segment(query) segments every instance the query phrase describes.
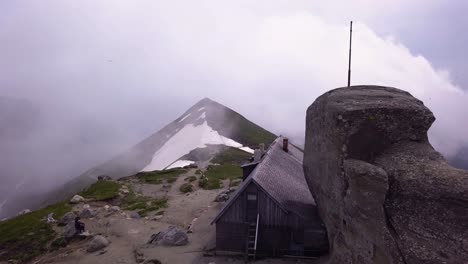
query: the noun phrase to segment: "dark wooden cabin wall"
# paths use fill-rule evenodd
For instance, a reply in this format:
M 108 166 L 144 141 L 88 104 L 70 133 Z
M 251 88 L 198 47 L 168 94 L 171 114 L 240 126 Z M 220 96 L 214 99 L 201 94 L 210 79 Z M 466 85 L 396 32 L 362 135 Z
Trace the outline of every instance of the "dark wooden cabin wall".
M 260 224 L 270 226 L 288 226 L 288 216 L 284 210 L 273 200 L 265 193 L 260 189 L 258 189 L 258 211 L 260 215 Z
M 245 222 L 245 218 L 246 218 L 245 214 L 246 210 L 245 205 L 245 192 L 243 192 L 233 203 L 221 217 L 219 220 L 220 221 L 224 222 L 241 223 Z
M 247 229 L 247 225 L 240 223 L 229 223 L 218 221 L 216 225 L 216 246 L 217 250 L 225 251 L 244 252 L 246 249 Z
M 306 250 L 316 250 L 327 249 L 328 245 L 323 244 L 325 233 L 320 225 L 321 222 L 317 214 L 317 219 L 305 219 L 293 213 L 286 213 L 273 199 L 254 183 L 250 183 L 221 217 L 216 224 L 216 242 L 218 250 L 240 252 L 244 252 L 247 239 L 246 208 L 246 199 L 247 193 L 257 193 L 258 205 L 258 211 L 260 215 L 260 225 L 258 241 L 258 249 L 261 254 L 273 256 L 278 255 L 285 254 L 289 248 L 292 236 L 291 233 L 295 232 L 295 240 L 301 237 L 299 234 L 303 234 L 301 242 Z M 307 223 L 312 220 L 315 223 Z

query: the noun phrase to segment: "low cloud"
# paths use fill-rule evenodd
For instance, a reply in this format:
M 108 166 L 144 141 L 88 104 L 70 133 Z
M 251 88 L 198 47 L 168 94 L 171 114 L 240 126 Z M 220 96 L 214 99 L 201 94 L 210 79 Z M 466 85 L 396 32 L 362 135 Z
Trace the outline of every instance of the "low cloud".
M 27 161 L 19 155 L 7 165 L 20 168 L 25 164 L 33 164 L 25 177 L 38 177 L 42 185 L 47 186 L 59 179 L 70 178 L 124 150 L 176 118 L 202 97 L 209 97 L 234 109 L 253 121 L 278 134 L 286 134 L 299 142 L 303 140 L 306 108 L 323 92 L 346 85 L 348 42 L 348 12 L 358 19 L 354 26 L 352 83 L 392 86 L 408 91 L 423 101 L 434 113 L 437 119 L 430 131 L 430 140 L 438 150 L 447 156 L 453 155 L 461 145 L 468 141 L 467 94 L 453 84 L 449 72 L 437 69 L 424 56 L 414 54 L 395 36 L 388 35 L 388 28 L 383 28 L 379 18 L 388 21 L 392 14 L 401 14 L 402 10 L 412 10 L 405 1 L 359 1 L 357 5 L 343 6 L 333 2 L 329 5 L 306 1 L 239 1 L 230 4 L 218 1 L 63 1 L 20 2 L 2 3 L 5 14 L 1 16 L 0 43 L 0 94 L 27 99 L 40 107 L 42 124 L 33 135 L 16 146 L 29 154 Z M 424 2 L 424 11 L 437 9 L 441 1 Z

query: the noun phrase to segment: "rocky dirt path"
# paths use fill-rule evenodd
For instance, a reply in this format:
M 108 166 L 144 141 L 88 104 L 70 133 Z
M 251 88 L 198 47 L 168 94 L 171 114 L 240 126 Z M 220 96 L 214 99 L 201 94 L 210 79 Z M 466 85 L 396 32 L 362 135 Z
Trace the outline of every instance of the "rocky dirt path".
M 210 224 L 222 205 L 212 202 L 220 190 L 205 190 L 198 188 L 197 181 L 192 182 L 195 191 L 185 194 L 180 192 L 179 187 L 186 182 L 185 178 L 195 175 L 195 170 L 191 170 L 178 178 L 169 188 L 159 184 L 124 183 L 130 186 L 134 191 L 146 196 L 157 198 L 168 197 L 168 206 L 164 210 L 164 217 L 157 221 L 146 218 L 134 219 L 129 217 L 129 212 L 117 212 L 111 215 L 104 209 L 105 203 L 91 203 L 91 208 L 98 213 L 94 218 L 82 219 L 87 229 L 93 234 L 102 234 L 112 243 L 103 250 L 93 253 L 86 252 L 86 245 L 90 240 L 75 241 L 65 248 L 37 259 L 33 263 L 81 264 L 88 263 L 112 263 L 131 264 L 136 263 L 135 252 L 139 252 L 147 259 L 158 259 L 163 263 L 191 263 L 200 257 L 205 249 L 215 247 L 215 226 Z M 173 224 L 185 230 L 193 222 L 192 233 L 188 234 L 189 244 L 185 246 L 173 247 L 165 247 L 146 244 L 151 235 L 163 230 Z M 82 208 L 74 208 L 79 210 Z

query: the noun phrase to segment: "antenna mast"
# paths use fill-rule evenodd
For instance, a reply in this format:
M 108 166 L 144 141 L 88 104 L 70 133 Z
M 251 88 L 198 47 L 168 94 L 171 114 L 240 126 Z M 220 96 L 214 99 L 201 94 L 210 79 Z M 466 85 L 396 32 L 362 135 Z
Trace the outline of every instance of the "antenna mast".
M 348 72 L 348 79 L 347 86 L 350 87 L 351 77 L 351 53 L 352 37 L 352 21 L 350 21 L 350 31 L 349 48 L 349 55 Z

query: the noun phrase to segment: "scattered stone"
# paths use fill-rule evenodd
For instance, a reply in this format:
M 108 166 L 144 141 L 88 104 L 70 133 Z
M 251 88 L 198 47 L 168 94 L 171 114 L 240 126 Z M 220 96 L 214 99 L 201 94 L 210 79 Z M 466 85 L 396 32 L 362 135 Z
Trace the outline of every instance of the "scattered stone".
M 62 235 L 66 238 L 70 238 L 74 236 L 77 232 L 76 230 L 74 221 L 71 221 L 67 223 L 63 230 L 63 231 Z
M 75 213 L 71 212 L 66 213 L 63 217 L 62 217 L 58 223 L 58 224 L 62 226 L 66 225 L 71 222 L 74 222 L 75 217 L 76 217 Z
M 104 208 L 104 210 L 109 211 L 110 207 L 109 205 L 105 205 Z
M 219 193 L 216 197 L 214 201 L 217 202 L 224 202 L 230 199 L 229 198 L 228 192 L 227 194 L 224 190 L 223 192 Z
M 157 215 L 149 217 L 149 220 L 156 221 L 158 221 L 162 219 L 164 217 L 161 215 Z
M 158 234 L 153 234 L 148 242 L 148 244 L 153 244 L 167 246 L 180 246 L 187 245 L 188 243 L 188 237 L 186 233 L 181 229 L 175 226 L 169 226 L 166 230 L 156 233 Z
M 100 181 L 104 180 L 109 181 L 113 179 L 109 176 L 107 175 L 101 175 L 99 176 L 98 177 L 98 181 Z
M 88 252 L 94 252 L 102 249 L 108 246 L 109 245 L 109 241 L 104 237 L 100 235 L 96 235 L 89 243 L 87 249 Z
M 16 215 L 18 216 L 26 214 L 31 212 L 31 210 L 27 209 L 25 209 L 21 211 Z
M 145 261 L 147 259 L 143 256 L 145 255 L 137 248 L 134 248 L 134 254 L 135 260 L 137 263 L 141 263 Z
M 110 206 L 110 211 L 113 212 L 119 212 L 121 210 L 119 206 L 112 206 L 111 208 Z
M 172 185 L 170 184 L 163 184 L 162 187 L 163 188 L 168 189 L 169 187 L 170 189 Z
M 91 208 L 89 204 L 84 204 L 83 207 L 83 209 L 90 209 Z
M 53 217 L 54 213 L 49 213 L 47 216 L 47 220 L 46 218 L 47 223 L 55 223 L 56 221 Z
M 140 219 L 141 217 L 138 212 L 134 212 L 136 211 L 132 212 L 131 212 L 129 216 L 131 218 L 136 219 Z
M 78 195 L 74 195 L 70 201 L 70 203 L 75 204 L 82 202 L 86 201 L 85 200 L 82 196 Z
M 108 252 L 106 251 L 108 250 L 103 250 L 99 252 L 98 255 L 102 255 Z
M 87 209 L 83 209 L 80 214 L 79 216 L 82 218 L 91 218 L 96 216 L 96 212 L 95 211 L 88 208 Z

